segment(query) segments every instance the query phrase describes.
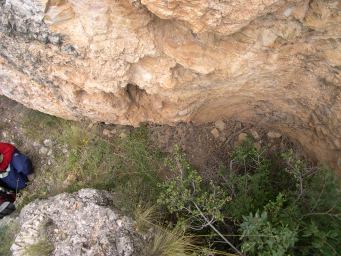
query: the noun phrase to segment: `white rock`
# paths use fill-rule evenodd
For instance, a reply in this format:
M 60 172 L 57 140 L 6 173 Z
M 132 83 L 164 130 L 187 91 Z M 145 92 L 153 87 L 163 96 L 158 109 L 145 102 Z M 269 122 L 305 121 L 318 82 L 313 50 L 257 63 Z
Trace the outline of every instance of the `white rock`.
M 43 142 L 43 144 L 47 147 L 52 147 L 53 144 L 51 139 L 45 139 Z
M 39 154 L 46 155 L 48 153 L 49 149 L 48 148 L 43 146 L 43 148 L 42 146 L 39 150 Z
M 211 130 L 211 134 L 212 134 L 214 138 L 218 138 L 220 134 L 218 129 L 216 128 L 215 128 Z
M 108 137 L 112 137 L 112 134 L 110 130 L 106 129 L 103 130 L 103 135 Z
M 267 134 L 267 136 L 271 139 L 276 139 L 281 137 L 282 135 L 280 133 L 273 131 L 269 131 Z
M 89 189 L 83 189 L 76 193 L 72 194 L 61 194 L 46 200 L 35 201 L 25 206 L 20 214 L 20 229 L 11 248 L 13 256 L 25 256 L 25 251 L 30 245 L 39 242 L 45 234 L 54 247 L 53 255 L 57 256 L 72 255 L 80 255 L 85 243 L 87 246 L 87 253 L 83 255 L 100 255 L 123 256 L 143 255 L 142 251 L 145 244 L 143 237 L 135 232 L 134 227 L 134 223 L 130 218 L 120 215 L 117 210 L 110 207 L 112 200 L 110 193 Z M 53 223 L 53 229 L 46 229 L 46 223 Z
M 225 125 L 224 121 L 220 120 L 219 120 L 215 122 L 215 127 L 221 131 L 223 131 L 225 129 Z

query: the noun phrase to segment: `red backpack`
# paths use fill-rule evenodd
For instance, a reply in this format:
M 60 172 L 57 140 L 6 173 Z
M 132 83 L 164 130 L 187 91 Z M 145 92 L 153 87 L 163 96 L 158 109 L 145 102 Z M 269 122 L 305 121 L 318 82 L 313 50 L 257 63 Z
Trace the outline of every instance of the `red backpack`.
M 2 160 L 0 163 L 0 172 L 4 172 L 6 170 L 10 163 L 12 159 L 13 155 L 15 151 L 16 150 L 14 146 L 8 143 L 0 143 L 0 154 L 1 154 L 3 159 Z

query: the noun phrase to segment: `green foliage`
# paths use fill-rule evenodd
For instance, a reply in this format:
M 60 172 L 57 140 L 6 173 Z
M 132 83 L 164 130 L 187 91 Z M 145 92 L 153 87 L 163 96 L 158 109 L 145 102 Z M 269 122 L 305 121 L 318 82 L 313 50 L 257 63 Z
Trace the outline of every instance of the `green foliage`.
M 24 255 L 27 256 L 47 256 L 51 254 L 53 252 L 54 248 L 51 242 L 50 243 L 47 239 L 43 239 L 38 242 L 32 245 L 31 245 L 27 248 L 26 249 Z
M 289 253 L 296 255 L 311 255 L 317 252 L 321 255 L 336 255 L 340 247 L 341 228 L 340 215 L 341 197 L 339 183 L 331 172 L 324 169 L 308 168 L 305 162 L 296 158 L 292 150 L 281 154 L 282 165 L 271 161 L 266 176 L 267 176 L 265 186 L 271 193 L 265 194 L 267 203 L 262 203 L 258 207 L 251 210 L 247 217 L 243 216 L 243 222 L 239 225 L 242 232 L 242 249 L 250 255 L 285 255 Z M 252 180 L 262 173 L 262 169 L 256 168 L 258 172 L 248 177 Z M 262 200 L 255 195 L 245 201 Z M 255 235 L 258 234 L 264 236 L 270 236 L 265 241 Z M 279 234 L 282 240 L 278 240 L 278 236 L 271 237 L 270 233 Z M 277 248 L 270 248 L 269 243 L 276 244 Z M 231 200 L 231 205 L 234 205 L 235 201 Z M 272 197 L 277 193 L 276 200 Z M 254 184 L 250 181 L 251 189 Z M 291 240 L 285 239 L 290 235 Z M 254 150 L 250 154 L 254 157 Z M 241 175 L 242 181 L 245 175 Z M 240 197 L 237 193 L 236 198 Z M 252 169 L 248 174 L 252 173 Z M 242 206 L 240 209 L 244 210 Z
M 260 153 L 259 153 L 254 145 L 253 140 L 249 137 L 247 137 L 240 146 L 237 147 L 232 153 L 232 157 L 233 161 L 238 163 L 242 165 L 246 168 L 248 168 L 244 170 L 254 169 L 259 164 L 263 163 L 264 159 Z
M 341 248 L 341 192 L 339 182 L 334 174 L 329 170 L 323 169 L 304 180 L 304 192 L 298 203 L 301 217 L 298 223 L 300 227 L 300 239 L 294 252 L 303 255 L 310 255 L 317 252 L 320 255 L 339 255 Z
M 111 190 L 113 181 L 113 167 L 116 160 L 114 153 L 114 146 L 108 141 L 96 135 L 96 131 L 74 124 L 64 125 L 64 128 L 55 140 L 62 145 L 67 144 L 69 149 L 67 155 L 60 150 L 55 149 L 56 158 L 54 163 L 48 170 L 36 169 L 36 177 L 33 184 L 34 188 L 32 191 L 30 187 L 22 192 L 19 198 L 18 203 L 19 208 L 33 200 L 39 198 L 44 198 L 64 192 L 71 192 L 76 191 L 81 188 L 88 187 Z
M 229 251 L 229 246 L 215 243 L 217 234 L 204 227 L 201 213 L 214 223 L 219 230 L 224 231 L 239 230 L 233 236 L 240 237 L 239 247 L 248 255 L 315 255 L 336 255 L 340 251 L 341 231 L 340 215 L 341 199 L 339 182 L 330 171 L 310 167 L 302 160 L 296 158 L 293 150 L 277 155 L 267 155 L 265 150 L 258 152 L 249 138 L 232 155 L 232 163 L 233 169 L 222 170 L 222 182 L 215 184 L 211 183 L 205 184 L 200 176 L 186 160 L 185 156 L 178 152 L 172 157 L 171 166 L 177 175 L 160 185 L 161 191 L 158 201 L 160 205 L 165 206 L 169 212 L 175 214 L 177 223 L 183 223 L 184 219 L 193 228 L 191 232 L 202 237 L 201 242 L 211 249 L 217 249 Z M 232 241 L 238 245 L 238 240 Z
M 236 148 L 232 155 L 232 162 L 235 166 L 235 169 L 229 170 L 224 175 L 225 184 L 224 185 L 232 197 L 232 199 L 228 205 L 226 205 L 226 210 L 231 218 L 236 222 L 242 221 L 242 216 L 247 215 L 255 209 L 261 209 L 268 201 L 273 199 L 276 196 L 273 191 L 269 189 L 271 180 L 270 177 L 271 161 L 265 157 L 263 153 L 258 152 L 250 138 L 248 138 L 242 145 Z
M 177 175 L 172 179 L 166 181 L 160 185 L 161 192 L 157 201 L 159 205 L 166 206 L 170 213 L 176 213 L 181 218 L 188 218 L 192 225 L 205 225 L 202 221 L 202 214 L 209 218 L 215 219 L 217 221 L 223 221 L 222 207 L 231 199 L 228 195 L 220 186 L 216 185 L 212 182 L 205 185 L 200 175 L 190 165 L 187 161 L 184 154 L 177 148 L 171 162 L 171 168 Z
M 115 186 L 114 191 L 120 194 L 123 201 L 119 203 L 119 207 L 129 214 L 134 211 L 137 205 L 143 202 L 144 205 L 155 205 L 159 191 L 158 185 L 161 181 L 158 173 L 164 164 L 163 156 L 156 150 L 149 149 L 148 138 L 148 131 L 144 125 L 129 135 L 127 138 L 121 140 L 118 145 L 120 154 L 115 163 L 113 175 Z
M 111 140 L 103 137 L 99 126 L 67 121 L 31 110 L 24 122 L 25 132 L 27 136 L 33 137 L 39 141 L 49 138 L 58 146 L 53 148 L 55 157 L 52 165 L 46 169 L 40 168 L 39 162 L 35 160 L 36 170 L 36 176 L 31 186 L 22 191 L 17 201 L 19 208 L 38 198 L 44 198 L 64 192 L 71 192 L 88 187 L 107 190 L 121 195 L 116 197 L 122 200 L 115 200 L 117 206 L 122 207 L 124 211 L 131 214 L 138 203 L 142 201 L 146 202 L 151 201 L 155 203 L 158 191 L 157 185 L 160 181 L 158 173 L 163 163 L 162 155 L 148 146 L 148 130 L 143 126 L 136 129 L 126 137 L 121 139 L 117 137 Z M 67 154 L 59 147 L 64 144 L 68 149 Z
M 0 239 L 1 243 L 0 250 L 0 255 L 3 256 L 11 256 L 12 254 L 10 250 L 11 245 L 12 245 L 16 234 L 18 229 L 18 225 L 13 222 L 8 224 L 2 225 L 0 227 Z
M 114 146 L 108 141 L 98 136 L 96 136 L 90 131 L 85 131 L 77 127 L 71 127 L 72 133 L 66 136 L 65 140 L 69 142 L 71 146 L 70 151 L 65 163 L 64 173 L 60 171 L 60 181 L 64 177 L 70 177 L 69 183 L 66 183 L 67 187 L 67 191 L 73 192 L 85 187 L 91 187 L 101 189 L 111 190 L 113 186 L 113 170 L 115 163 Z
M 297 239 L 297 230 L 292 229 L 282 222 L 280 216 L 284 201 L 283 195 L 279 194 L 275 202 L 270 202 L 265 206 L 265 210 L 259 214 L 258 210 L 255 214 L 250 213 L 248 216 L 243 216 L 243 221 L 240 226 L 240 229 L 242 233 L 241 239 L 243 242 L 241 247 L 243 252 L 247 253 L 249 255 L 279 256 L 286 255 L 289 248 L 293 247 Z
M 64 129 L 68 129 L 69 125 L 73 123 L 72 122 L 46 114 L 42 113 L 38 111 L 31 110 L 27 110 L 23 113 L 22 124 L 25 135 L 38 141 L 42 141 L 47 138 L 57 138 L 63 133 Z
M 286 226 L 274 227 L 268 219 L 267 213 L 265 211 L 260 214 L 257 211 L 253 216 L 252 212 L 249 216 L 244 216 L 244 221 L 241 225 L 242 234 L 241 238 L 243 241 L 242 247 L 242 251 L 250 255 L 271 256 L 279 256 L 286 255 L 288 249 L 292 247 L 296 240 L 296 232 L 291 230 Z

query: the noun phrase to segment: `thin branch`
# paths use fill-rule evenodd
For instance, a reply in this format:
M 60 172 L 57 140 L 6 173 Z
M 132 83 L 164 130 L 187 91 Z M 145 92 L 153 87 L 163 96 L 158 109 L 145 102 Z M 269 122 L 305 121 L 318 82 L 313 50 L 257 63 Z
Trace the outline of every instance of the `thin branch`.
M 317 207 L 320 201 L 321 197 L 324 192 L 326 185 L 326 176 L 324 176 L 323 185 L 323 186 L 316 201 L 315 205 L 311 208 L 310 213 L 312 213 Z
M 225 237 L 211 224 L 208 225 L 225 241 L 238 255 L 243 256 L 245 255 L 240 251 Z M 193 202 L 194 206 L 195 206 L 199 213 L 203 218 L 206 222 L 207 223 L 209 223 L 209 221 L 205 215 L 203 214 L 201 210 L 195 202 Z

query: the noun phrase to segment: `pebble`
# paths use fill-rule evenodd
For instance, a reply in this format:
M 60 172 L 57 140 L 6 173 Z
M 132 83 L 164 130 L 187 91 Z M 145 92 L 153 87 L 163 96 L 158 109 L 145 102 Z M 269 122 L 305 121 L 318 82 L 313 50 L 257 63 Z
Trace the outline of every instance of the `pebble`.
M 52 35 L 48 36 L 49 43 L 50 41 L 51 43 L 56 45 L 60 43 L 61 41 L 60 37 L 55 35 Z
M 238 136 L 238 143 L 240 143 L 240 144 L 246 140 L 248 136 L 248 134 L 246 133 L 240 133 Z
M 271 139 L 276 139 L 281 137 L 282 135 L 280 133 L 273 131 L 269 131 L 267 134 L 267 136 Z
M 103 130 L 103 135 L 108 137 L 111 138 L 112 136 L 112 134 L 110 130 L 106 129 Z
M 212 134 L 214 138 L 218 138 L 220 134 L 218 129 L 216 128 L 215 128 L 211 130 L 211 134 Z
M 122 140 L 123 139 L 127 137 L 128 136 L 127 133 L 123 132 L 121 132 L 119 136 Z
M 251 129 L 250 132 L 252 136 L 255 140 L 259 140 L 260 138 L 260 137 L 257 131 L 253 129 Z
M 52 141 L 49 139 L 45 139 L 43 142 L 43 144 L 47 147 L 52 147 Z
M 234 144 L 235 148 L 237 145 L 237 147 L 243 144 L 243 143 L 246 139 L 248 135 L 247 133 L 241 133 L 237 136 L 239 137 L 235 140 Z
M 225 128 L 225 123 L 221 120 L 219 120 L 215 122 L 215 127 L 221 131 L 223 131 Z
M 42 146 L 39 150 L 39 153 L 45 155 L 48 153 L 49 149 L 48 148 L 43 146 L 43 148 Z
M 120 227 L 122 227 L 123 223 L 124 222 L 120 219 L 116 221 L 117 225 Z

